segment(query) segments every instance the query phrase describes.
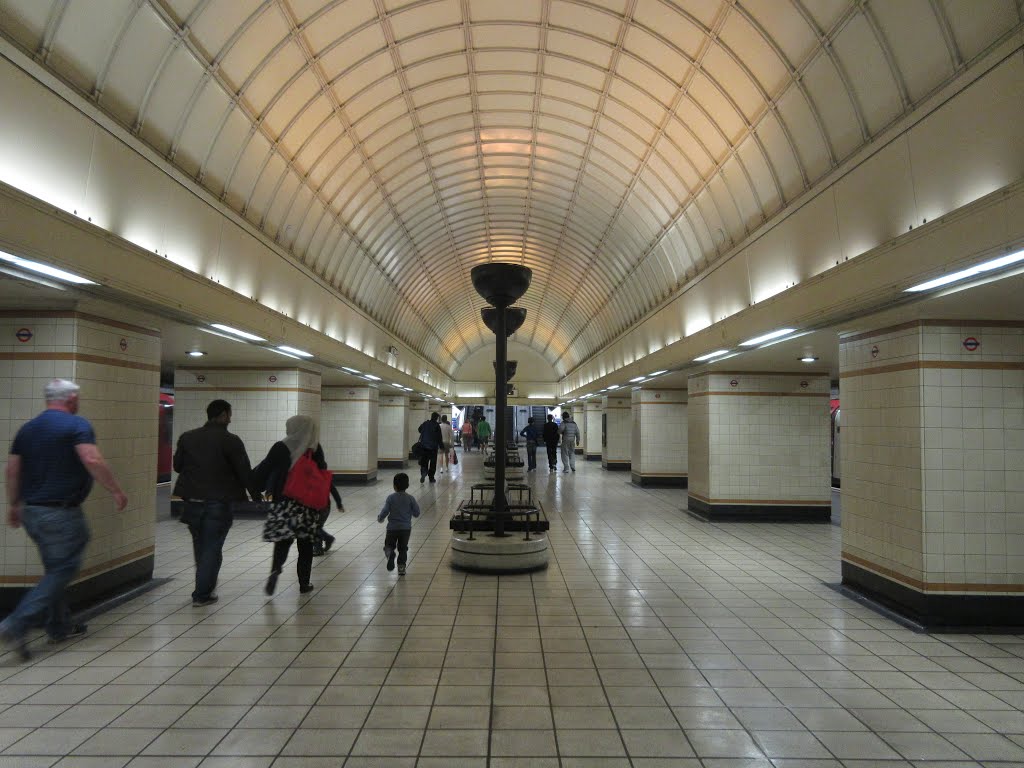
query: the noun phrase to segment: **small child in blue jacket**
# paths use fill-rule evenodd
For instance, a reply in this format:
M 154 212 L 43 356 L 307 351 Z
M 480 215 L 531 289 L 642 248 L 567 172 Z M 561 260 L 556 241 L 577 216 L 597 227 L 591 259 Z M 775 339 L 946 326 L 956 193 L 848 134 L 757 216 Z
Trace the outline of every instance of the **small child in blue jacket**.
M 384 550 L 387 557 L 387 571 L 394 571 L 395 564 L 396 546 L 398 557 L 398 573 L 403 576 L 406 572 L 408 545 L 412 524 L 412 518 L 420 516 L 420 509 L 415 498 L 406 492 L 409 486 L 409 476 L 405 473 L 399 473 L 394 477 L 393 485 L 395 492 L 388 496 L 378 517 L 378 522 L 388 521 Z

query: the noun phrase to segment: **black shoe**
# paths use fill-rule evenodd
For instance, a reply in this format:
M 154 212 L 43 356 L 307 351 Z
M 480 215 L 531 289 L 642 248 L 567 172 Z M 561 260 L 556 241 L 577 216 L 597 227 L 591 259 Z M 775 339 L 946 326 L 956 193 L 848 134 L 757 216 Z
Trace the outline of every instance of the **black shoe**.
M 406 574 L 406 566 L 403 564 L 398 567 L 398 575 L 402 576 Z
M 313 584 L 306 584 L 304 585 L 300 585 L 300 593 L 305 594 L 311 592 L 315 588 Z
M 324 556 L 325 550 L 323 546 L 314 546 L 311 556 L 318 557 Z
M 84 635 L 87 631 L 87 625 L 83 624 L 76 624 L 71 626 L 67 632 L 58 636 L 52 636 L 48 638 L 48 644 L 56 644 L 61 643 L 73 638 Z
M 6 634 L 0 634 L 0 639 L 9 646 L 10 650 L 16 653 L 21 662 L 27 662 L 31 660 L 32 656 L 27 643 L 27 635 L 15 636 Z
M 330 549 L 336 540 L 334 536 L 328 534 L 325 537 L 323 543 L 323 549 L 325 552 Z
M 395 564 L 396 550 L 392 547 L 385 550 L 387 557 L 387 569 L 389 572 L 394 570 Z
M 435 483 L 436 481 L 437 480 L 433 477 L 429 478 L 429 480 L 430 483 Z
M 420 483 L 423 484 L 425 480 L 425 476 L 423 476 L 421 475 L 420 479 Z
M 265 586 L 265 593 L 268 595 L 273 595 L 275 591 L 278 578 L 281 572 L 279 569 L 271 571 Z
M 192 607 L 203 607 L 217 603 L 219 599 L 218 595 L 214 594 L 210 594 L 207 598 L 199 598 L 193 599 Z

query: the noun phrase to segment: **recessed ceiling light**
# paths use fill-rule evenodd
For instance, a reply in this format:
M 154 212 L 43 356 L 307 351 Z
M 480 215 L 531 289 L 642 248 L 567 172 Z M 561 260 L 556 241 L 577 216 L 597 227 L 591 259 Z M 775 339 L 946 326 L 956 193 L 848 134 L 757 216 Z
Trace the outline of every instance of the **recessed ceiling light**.
M 279 345 L 277 349 L 284 352 L 301 357 L 308 358 L 314 357 L 311 353 L 288 346 L 284 345 Z
M 812 356 L 804 356 L 798 359 L 804 363 L 811 363 L 815 362 L 820 358 Z
M 648 374 L 648 378 L 666 373 L 668 371 L 666 370 L 660 370 L 654 372 L 650 374 Z
M 265 341 L 265 338 L 232 327 L 224 324 L 214 323 L 212 327 L 233 335 L 252 341 Z
M 610 385 L 606 388 L 609 390 L 613 390 L 618 389 L 620 385 Z
M 381 378 L 371 374 L 366 374 L 365 373 L 364 378 L 374 381 L 381 381 Z
M 191 357 L 203 357 L 206 353 L 202 351 L 196 350 L 187 351 L 187 355 Z
M 793 333 L 797 330 L 793 328 L 783 328 L 748 340 L 741 343 L 741 346 L 754 346 L 771 340 L 780 338 Z
M 1011 254 L 984 262 L 973 267 L 946 275 L 909 288 L 904 292 L 923 292 L 975 276 L 982 273 L 998 269 L 1024 260 L 1024 249 Z
M 78 284 L 99 285 L 96 282 L 67 271 L 45 264 L 0 251 L 0 259 L 15 266 L 67 282 Z
M 629 380 L 631 382 L 629 383 L 634 383 L 643 381 L 646 377 L 644 376 L 639 376 Z
M 351 367 L 342 366 L 340 369 L 353 374 L 359 375 L 362 373 L 361 372 L 355 369 L 349 368 Z
M 713 358 L 722 356 L 729 353 L 730 350 L 724 349 L 722 350 L 717 350 L 698 357 L 694 359 L 695 362 L 699 362 L 709 360 Z

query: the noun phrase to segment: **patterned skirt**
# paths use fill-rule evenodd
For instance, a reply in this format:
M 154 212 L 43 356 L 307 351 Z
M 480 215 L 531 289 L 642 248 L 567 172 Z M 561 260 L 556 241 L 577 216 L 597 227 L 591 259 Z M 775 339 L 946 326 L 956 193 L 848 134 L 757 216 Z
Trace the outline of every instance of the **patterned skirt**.
M 319 511 L 289 499 L 282 499 L 274 504 L 269 512 L 264 526 L 263 539 L 269 542 L 277 542 L 291 539 L 310 540 L 315 540 L 319 522 Z

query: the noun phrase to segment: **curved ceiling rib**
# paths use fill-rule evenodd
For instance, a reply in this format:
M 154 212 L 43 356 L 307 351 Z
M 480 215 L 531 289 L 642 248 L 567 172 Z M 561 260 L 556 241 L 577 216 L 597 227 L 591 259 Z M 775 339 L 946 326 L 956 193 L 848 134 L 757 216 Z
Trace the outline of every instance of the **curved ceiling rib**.
M 88 25 L 90 0 L 0 0 L 7 15 L 0 29 L 119 120 L 401 339 L 450 371 L 489 339 L 469 277 L 470 268 L 487 260 L 514 260 L 534 269 L 534 287 L 522 300 L 531 320 L 519 335 L 564 373 L 594 354 L 944 83 L 1021 21 L 1015 0 L 976 0 L 983 7 L 968 15 L 946 0 L 814 0 L 315 0 L 108 0 L 104 18 Z

